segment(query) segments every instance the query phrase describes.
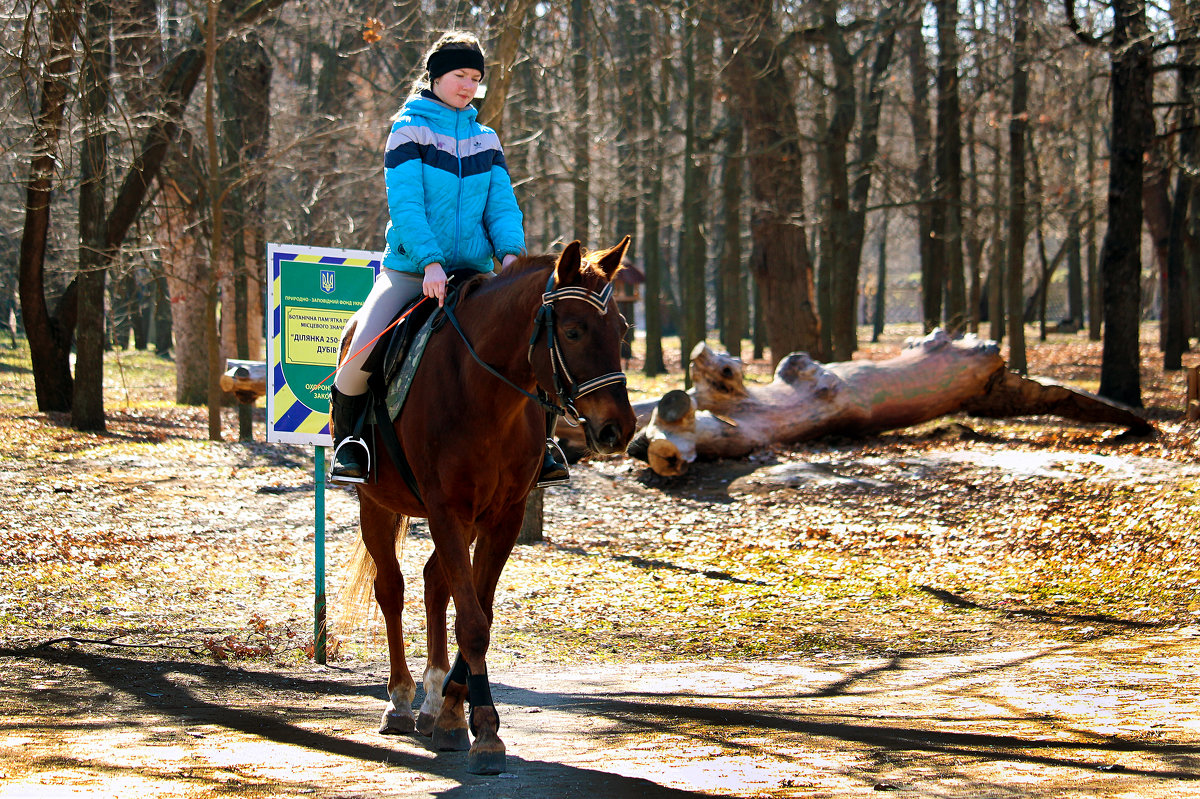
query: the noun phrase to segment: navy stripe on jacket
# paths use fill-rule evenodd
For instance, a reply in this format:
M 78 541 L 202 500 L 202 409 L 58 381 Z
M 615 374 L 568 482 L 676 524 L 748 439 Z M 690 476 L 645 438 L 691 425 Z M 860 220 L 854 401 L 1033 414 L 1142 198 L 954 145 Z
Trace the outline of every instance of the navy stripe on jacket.
M 388 151 L 385 155 L 385 168 L 393 168 L 411 160 L 420 160 L 426 165 L 443 170 L 458 177 L 460 159 L 432 145 L 419 144 L 410 140 Z M 497 150 L 487 150 L 461 159 L 462 178 L 490 172 L 492 166 L 498 166 L 507 171 L 507 166 L 502 152 Z

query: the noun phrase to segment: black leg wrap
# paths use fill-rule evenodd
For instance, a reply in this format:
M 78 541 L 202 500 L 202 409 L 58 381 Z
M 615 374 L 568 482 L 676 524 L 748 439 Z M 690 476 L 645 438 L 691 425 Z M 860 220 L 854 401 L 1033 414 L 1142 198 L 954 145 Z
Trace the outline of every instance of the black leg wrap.
M 468 695 L 468 700 L 470 707 L 470 713 L 468 721 L 469 729 L 473 735 L 477 735 L 476 727 L 474 719 L 474 710 L 480 707 L 495 706 L 490 691 L 490 685 L 486 674 L 473 674 L 467 677 Z
M 479 706 L 490 706 L 494 705 L 490 691 L 490 686 L 488 678 L 486 674 L 482 674 L 476 675 L 472 674 L 467 678 L 468 694 L 468 700 L 472 708 Z
M 451 670 L 447 675 L 442 686 L 442 695 L 444 696 L 450 683 L 465 684 L 470 685 L 470 673 L 469 666 L 463 658 L 461 652 L 458 652 Z

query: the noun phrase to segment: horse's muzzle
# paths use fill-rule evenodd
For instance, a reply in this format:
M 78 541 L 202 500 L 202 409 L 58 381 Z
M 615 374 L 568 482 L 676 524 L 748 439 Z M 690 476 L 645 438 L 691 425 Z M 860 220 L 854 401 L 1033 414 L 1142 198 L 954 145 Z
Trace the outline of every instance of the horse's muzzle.
M 610 454 L 623 452 L 632 438 L 636 421 L 630 412 L 630 420 L 612 419 L 606 419 L 594 425 L 589 417 L 584 424 L 585 437 L 589 448 L 599 454 Z

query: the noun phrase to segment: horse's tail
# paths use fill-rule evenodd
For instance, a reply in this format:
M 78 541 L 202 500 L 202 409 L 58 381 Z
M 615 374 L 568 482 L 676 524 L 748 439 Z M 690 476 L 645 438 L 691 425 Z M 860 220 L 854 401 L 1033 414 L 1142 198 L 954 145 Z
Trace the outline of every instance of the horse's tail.
M 341 596 L 345 625 L 349 627 L 359 627 L 373 616 L 378 607 L 374 600 L 374 582 L 377 572 L 376 564 L 366 547 L 360 535 L 345 568 L 346 581 Z M 397 556 L 401 558 L 409 527 L 410 518 L 401 514 L 395 514 L 393 534 Z

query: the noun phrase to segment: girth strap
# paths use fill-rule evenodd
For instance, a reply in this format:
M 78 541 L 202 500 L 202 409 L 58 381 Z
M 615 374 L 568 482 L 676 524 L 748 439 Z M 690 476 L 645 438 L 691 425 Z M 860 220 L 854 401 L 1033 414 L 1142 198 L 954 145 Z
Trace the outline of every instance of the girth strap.
M 406 485 L 420 504 L 424 505 L 412 468 L 404 454 L 390 416 L 385 397 L 373 391 L 374 403 L 373 407 L 375 422 L 381 439 L 384 446 Z

